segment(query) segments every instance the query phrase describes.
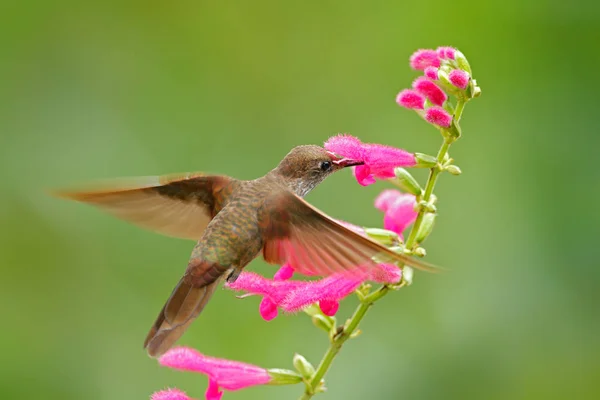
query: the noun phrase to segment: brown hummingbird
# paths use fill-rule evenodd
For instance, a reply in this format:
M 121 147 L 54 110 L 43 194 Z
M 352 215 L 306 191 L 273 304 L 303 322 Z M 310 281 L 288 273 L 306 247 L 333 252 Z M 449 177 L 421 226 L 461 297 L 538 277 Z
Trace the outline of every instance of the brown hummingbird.
M 304 145 L 293 148 L 278 165 L 264 176 L 254 180 L 244 181 L 225 176 L 197 173 L 139 178 L 129 182 L 112 183 L 102 188 L 90 191 L 60 192 L 60 196 L 94 205 L 120 218 L 163 234 L 197 241 L 184 274 L 175 287 L 147 335 L 144 345 L 150 356 L 160 356 L 175 343 L 204 308 L 221 280 L 235 281 L 242 269 L 261 253 L 267 262 L 281 265 L 293 258 L 294 263 L 307 266 L 317 274 L 324 275 L 339 272 L 351 273 L 353 269 L 374 266 L 373 256 L 377 256 L 377 262 L 400 262 L 422 269 L 431 269 L 426 263 L 392 251 L 376 242 L 345 227 L 301 199 L 333 172 L 349 166 L 360 165 L 362 161 L 340 158 L 317 145 Z

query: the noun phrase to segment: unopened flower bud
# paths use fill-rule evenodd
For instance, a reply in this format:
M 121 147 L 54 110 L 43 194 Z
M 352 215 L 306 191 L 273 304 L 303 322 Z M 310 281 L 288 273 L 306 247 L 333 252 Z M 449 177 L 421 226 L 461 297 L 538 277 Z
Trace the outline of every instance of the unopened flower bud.
M 426 250 L 422 247 L 418 247 L 413 251 L 413 255 L 418 257 L 422 257 L 426 256 Z
M 425 68 L 424 73 L 425 76 L 430 79 L 436 81 L 438 80 L 438 68 L 432 66 L 428 66 L 430 67 Z
M 283 369 L 279 369 L 276 368 L 272 369 L 267 369 L 267 373 L 273 378 L 268 382 L 268 385 L 287 385 L 296 384 L 302 381 L 302 376 L 294 371 Z
M 450 165 L 446 167 L 444 169 L 453 175 L 460 175 L 462 172 L 460 168 L 458 166 L 454 165 Z
M 402 168 L 396 168 L 394 171 L 397 179 L 391 181 L 399 187 L 404 191 L 410 193 L 416 196 L 420 196 L 423 191 L 419 184 L 416 180 L 406 169 Z
M 416 163 L 415 167 L 428 168 L 432 168 L 436 166 L 437 164 L 437 159 L 433 156 L 422 153 L 414 153 Z
M 451 128 L 453 118 L 448 112 L 441 107 L 437 107 L 433 106 L 435 107 L 428 108 L 425 113 L 425 120 L 432 124 L 445 128 Z
M 293 364 L 303 378 L 310 378 L 315 374 L 315 369 L 313 365 L 309 362 L 300 354 L 296 353 L 293 358 Z
M 465 71 L 471 75 L 472 75 L 471 69 L 469 64 L 466 58 L 463 53 L 457 50 L 456 50 L 454 55 L 456 63 L 458 64 L 459 68 Z
M 425 98 L 423 95 L 416 91 L 411 89 L 405 89 L 400 92 L 397 96 L 396 101 L 400 106 L 411 109 L 417 109 L 421 110 L 424 108 Z
M 468 73 L 462 70 L 453 70 L 449 75 L 448 77 L 451 83 L 458 88 L 462 90 L 465 90 L 469 84 L 469 81 L 470 77 Z
M 408 266 L 404 266 L 402 269 L 402 282 L 403 282 L 407 285 L 411 285 L 413 281 L 414 269 Z
M 384 245 L 388 246 L 398 242 L 398 234 L 394 232 L 385 229 L 377 228 L 365 228 L 365 233 L 371 238 L 375 240 Z
M 423 95 L 432 103 L 438 106 L 442 106 L 447 99 L 447 96 L 442 89 L 431 80 L 426 77 L 422 76 L 416 79 L 413 83 L 413 88 L 418 92 Z
M 410 65 L 413 69 L 418 70 L 423 70 L 429 66 L 440 67 L 440 60 L 435 50 L 427 49 L 421 49 L 412 54 L 410 58 Z
M 429 235 L 432 232 L 434 224 L 436 218 L 436 214 L 432 213 L 425 213 L 422 221 L 416 236 L 416 241 L 419 243 L 423 242 Z
M 324 330 L 325 332 L 329 333 L 334 325 L 335 320 L 330 317 L 320 314 L 316 314 L 312 316 L 312 321 L 315 326 L 319 328 Z

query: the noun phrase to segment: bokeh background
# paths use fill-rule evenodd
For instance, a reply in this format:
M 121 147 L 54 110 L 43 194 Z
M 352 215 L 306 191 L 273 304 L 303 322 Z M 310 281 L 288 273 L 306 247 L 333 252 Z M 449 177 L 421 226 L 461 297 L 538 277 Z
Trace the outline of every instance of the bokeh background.
M 414 286 L 389 296 L 376 305 L 361 326 L 365 334 L 347 344 L 327 377 L 328 391 L 322 399 L 600 399 L 599 262 L 598 90 L 600 2 L 516 1 L 481 2 L 432 0 L 425 2 L 206 2 L 40 1 L 4 2 L 0 27 L 0 240 L 0 303 L 2 309 L 0 395 L 3 399 L 145 399 L 155 390 L 174 385 L 201 399 L 206 386 L 205 377 L 163 369 L 141 349 L 144 335 L 186 265 L 193 243 L 155 235 L 109 217 L 90 207 L 49 197 L 45 190 L 91 179 L 201 170 L 251 179 L 270 170 L 293 145 L 322 142 L 339 131 L 418 152 L 435 153 L 441 141 L 438 133 L 412 113 L 395 105 L 394 96 L 417 75 L 406 63 L 414 49 L 453 44 L 467 54 L 484 95 L 467 106 L 462 123 L 464 136 L 451 151 L 464 173 L 459 177 L 443 175 L 437 188 L 439 216 L 435 231 L 426 243 L 430 261 L 450 268 L 453 272 L 437 276 L 418 274 Z M 316 364 L 326 349 L 327 339 L 302 315 L 265 322 L 257 315 L 258 298 L 239 299 L 223 289 L 180 342 L 211 355 L 236 359 L 268 367 L 292 368 L 291 358 L 298 351 Z M 379 226 L 383 217 L 371 204 L 385 183 L 362 189 L 347 172 L 332 177 L 307 199 L 331 215 L 359 224 Z M 302 386 L 259 387 L 225 395 L 227 399 L 291 399 L 299 397 Z M 338 315 L 343 320 L 357 304 L 352 298 L 345 301 Z M 269 275 L 274 269 L 257 260 L 250 268 Z

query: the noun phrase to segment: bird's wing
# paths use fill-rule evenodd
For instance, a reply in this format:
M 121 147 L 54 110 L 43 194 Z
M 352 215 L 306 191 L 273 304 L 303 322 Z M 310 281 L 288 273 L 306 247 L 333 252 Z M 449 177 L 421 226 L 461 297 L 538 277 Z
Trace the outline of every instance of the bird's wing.
M 259 211 L 258 218 L 264 242 L 263 255 L 266 261 L 277 264 L 288 262 L 301 273 L 312 275 L 328 275 L 341 272 L 363 271 L 379 263 L 402 263 L 422 270 L 435 271 L 435 267 L 406 255 L 394 252 L 367 237 L 361 235 L 343 226 L 291 192 L 282 190 L 271 195 Z
M 206 227 L 215 214 L 215 209 L 219 206 L 217 194 L 226 187 L 233 179 L 225 176 L 207 175 L 200 173 L 189 173 L 187 174 L 143 177 L 108 181 L 91 190 L 63 191 L 55 193 L 60 197 L 92 204 L 113 215 L 142 227 L 170 236 L 187 239 L 198 240 Z

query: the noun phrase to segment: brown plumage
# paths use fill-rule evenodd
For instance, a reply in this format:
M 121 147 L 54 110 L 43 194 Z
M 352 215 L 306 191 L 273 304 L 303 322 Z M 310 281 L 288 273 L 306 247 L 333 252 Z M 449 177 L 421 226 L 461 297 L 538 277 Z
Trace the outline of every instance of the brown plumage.
M 421 269 L 431 269 L 425 263 L 391 251 L 377 243 L 346 228 L 305 202 L 302 198 L 329 175 L 339 169 L 360 163 L 352 160 L 338 158 L 319 146 L 309 145 L 293 148 L 277 167 L 264 176 L 253 181 L 243 181 L 223 176 L 192 174 L 151 177 L 111 184 L 103 189 L 60 193 L 61 196 L 95 205 L 118 217 L 166 235 L 197 240 L 184 275 L 174 289 L 147 336 L 144 346 L 151 356 L 160 356 L 174 344 L 203 309 L 222 278 L 234 281 L 243 268 L 262 252 L 266 262 L 281 264 L 288 261 L 316 274 L 326 275 L 337 272 L 348 272 L 374 265 L 372 257 L 377 256 L 378 262 L 402 262 Z

